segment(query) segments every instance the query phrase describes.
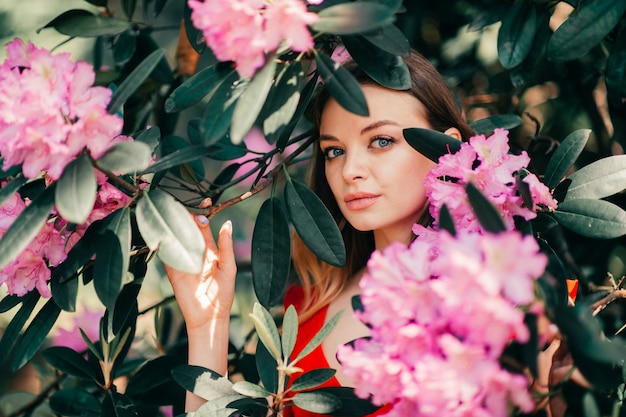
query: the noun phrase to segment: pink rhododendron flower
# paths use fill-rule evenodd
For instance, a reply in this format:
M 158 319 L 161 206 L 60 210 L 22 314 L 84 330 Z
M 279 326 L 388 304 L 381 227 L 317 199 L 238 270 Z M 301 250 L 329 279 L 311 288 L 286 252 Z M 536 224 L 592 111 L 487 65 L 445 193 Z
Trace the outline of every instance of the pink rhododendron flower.
M 43 170 L 53 181 L 60 177 L 66 165 L 74 159 L 85 147 L 98 159 L 121 132 L 123 122 L 120 117 L 108 114 L 106 108 L 111 96 L 111 91 L 103 87 L 92 87 L 95 77 L 92 67 L 84 62 L 72 62 L 68 53 L 52 55 L 48 50 L 36 47 L 30 42 L 25 45 L 17 38 L 7 45 L 7 58 L 0 67 L 0 154 L 4 158 L 3 170 L 21 163 L 24 177 L 31 178 L 38 177 Z
M 500 366 L 499 360 L 506 346 L 513 341 L 526 342 L 529 338 L 529 332 L 524 323 L 524 312 L 518 307 L 532 305 L 535 280 L 543 273 L 548 260 L 532 237 L 525 237 L 513 230 L 495 235 L 461 231 L 455 236 L 419 227 L 415 230 L 419 237 L 408 247 L 401 244 L 391 244 L 382 252 L 375 252 L 368 263 L 368 271 L 360 281 L 363 312 L 358 313 L 359 318 L 371 327 L 370 338 L 357 340 L 352 347 L 347 345 L 340 348 L 338 354 L 345 374 L 355 380 L 357 396 L 372 397 L 376 404 L 394 404 L 388 416 L 507 416 L 511 404 L 527 412 L 533 408 L 526 377 L 508 372 Z
M 234 61 L 239 74 L 244 77 L 251 78 L 259 67 L 264 66 L 266 53 L 276 50 L 282 42 L 295 51 L 305 51 L 313 47 L 313 40 L 307 26 L 319 20 L 317 14 L 308 12 L 302 0 L 278 0 L 274 1 L 256 0 L 187 0 L 192 11 L 191 18 L 194 25 L 203 32 L 207 44 L 220 61 Z
M 88 308 L 84 308 L 79 314 L 72 314 L 72 326 L 69 328 L 58 328 L 57 334 L 54 338 L 54 346 L 63 346 L 68 347 L 78 352 L 81 352 L 87 349 L 87 345 L 81 335 L 80 330 L 82 330 L 91 341 L 95 341 L 99 340 L 100 331 L 100 319 L 103 315 L 103 311 L 92 310 Z
M 508 132 L 503 129 L 496 129 L 491 137 L 480 135 L 470 138 L 468 142 L 462 144 L 460 150 L 453 154 L 443 155 L 428 175 L 424 183 L 430 203 L 430 214 L 437 219 L 441 208 L 445 204 L 448 208 L 457 227 L 464 230 L 477 231 L 481 229 L 467 198 L 464 188 L 470 182 L 479 189 L 501 214 L 508 230 L 514 229 L 514 216 L 520 216 L 527 220 L 536 217 L 536 205 L 542 205 L 549 209 L 556 209 L 556 203 L 546 186 L 540 182 L 534 174 L 528 174 L 522 179 L 529 186 L 533 202 L 533 207 L 526 207 L 522 198 L 516 188 L 516 177 L 528 164 L 530 159 L 525 152 L 515 155 L 509 153 Z

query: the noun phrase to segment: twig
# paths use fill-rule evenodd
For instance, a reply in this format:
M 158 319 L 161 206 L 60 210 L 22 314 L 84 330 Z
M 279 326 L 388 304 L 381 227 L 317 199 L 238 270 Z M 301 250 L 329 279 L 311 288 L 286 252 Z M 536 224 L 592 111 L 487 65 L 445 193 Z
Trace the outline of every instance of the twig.
M 598 301 L 592 305 L 593 311 L 592 315 L 595 316 L 603 310 L 611 303 L 621 298 L 626 298 L 626 290 L 617 288 Z

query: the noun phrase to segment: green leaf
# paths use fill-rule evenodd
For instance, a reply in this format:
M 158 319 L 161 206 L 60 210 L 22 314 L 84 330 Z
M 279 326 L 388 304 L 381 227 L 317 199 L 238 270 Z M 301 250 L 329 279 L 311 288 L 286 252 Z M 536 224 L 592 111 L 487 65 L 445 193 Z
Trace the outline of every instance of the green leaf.
M 408 40 L 402 31 L 394 25 L 388 24 L 374 31 L 362 34 L 370 43 L 391 54 L 406 57 L 410 55 L 411 48 Z
M 138 141 L 124 141 L 116 144 L 109 148 L 101 158 L 97 162 L 98 166 L 106 170 L 119 174 L 132 174 L 142 171 L 148 167 L 152 159 L 152 152 L 148 144 Z
M 22 305 L 18 311 L 13 317 L 4 330 L 2 337 L 0 340 L 0 363 L 2 363 L 8 356 L 19 337 L 21 331 L 31 314 L 34 310 L 38 302 L 40 297 L 38 292 L 31 292 L 21 298 L 22 302 Z
M 314 391 L 315 392 L 300 392 L 293 396 L 293 403 L 300 408 L 313 413 L 329 414 L 341 407 L 342 403 L 337 397 L 332 394 Z
M 107 110 L 110 114 L 115 114 L 126 101 L 149 76 L 159 63 L 164 57 L 164 49 L 158 49 L 149 54 L 128 76 L 114 93 L 108 105 Z
M 15 349 L 15 355 L 12 364 L 12 370 L 15 372 L 24 366 L 37 352 L 55 323 L 61 310 L 51 298 L 36 315 L 18 342 Z
M 325 8 L 318 13 L 319 20 L 310 26 L 314 31 L 340 35 L 369 32 L 394 22 L 394 10 L 384 5 L 371 1 L 360 1 L 356 2 L 338 4 Z
M 365 96 L 359 83 L 349 71 L 338 63 L 333 61 L 328 55 L 320 52 L 315 57 L 318 72 L 324 81 L 326 87 L 331 95 L 342 107 L 351 112 L 363 116 L 368 116 L 369 112 Z
M 493 132 L 497 128 L 501 128 L 511 130 L 523 124 L 523 120 L 520 116 L 513 114 L 501 114 L 499 115 L 495 115 L 480 119 L 470 123 L 470 127 L 477 133 L 488 133 Z
M 0 313 L 4 313 L 9 311 L 15 307 L 16 306 L 22 303 L 23 299 L 22 297 L 16 295 L 6 294 L 0 301 Z
M 230 135 L 231 141 L 235 144 L 239 144 L 254 124 L 261 110 L 271 88 L 274 77 L 277 64 L 274 55 L 267 56 L 266 64 L 259 70 L 256 73 L 245 90 L 238 99 L 233 112 L 230 128 Z
M 264 398 L 269 396 L 272 394 L 268 390 L 256 384 L 246 381 L 241 381 L 233 384 L 233 390 L 239 393 L 248 397 L 255 398 Z
M 138 413 L 133 402 L 129 397 L 110 390 L 108 390 L 102 402 L 102 411 L 101 416 L 128 417 L 137 417 Z
M 267 348 L 269 352 L 276 361 L 280 361 L 282 359 L 280 338 L 276 324 L 269 312 L 259 303 L 254 303 L 253 311 L 250 315 L 258 335 L 260 339 Z
M 72 278 L 61 283 L 59 280 L 59 276 L 53 274 L 50 282 L 50 286 L 52 297 L 58 306 L 65 311 L 70 312 L 76 312 L 76 304 L 78 289 L 78 276 L 76 275 Z
M 535 6 L 524 1 L 516 1 L 503 18 L 498 34 L 497 46 L 499 59 L 503 67 L 507 69 L 513 68 L 523 62 L 528 55 L 532 48 L 537 26 L 537 15 Z
M 215 177 L 210 186 L 208 190 L 208 193 L 212 200 L 212 203 L 215 204 L 219 201 L 219 199 L 223 194 L 224 189 L 221 188 L 226 187 L 234 177 L 242 165 L 242 164 L 236 163 L 228 165 Z
M 358 63 L 360 68 L 375 81 L 379 84 L 388 88 L 396 90 L 409 90 L 412 85 L 410 73 L 407 64 L 401 56 L 394 55 L 387 52 L 370 43 L 365 37 L 357 35 L 346 35 L 342 37 L 343 43 L 353 59 Z
M 186 163 L 196 161 L 201 157 L 209 153 L 210 149 L 200 145 L 195 145 L 193 146 L 189 146 L 175 151 L 168 154 L 145 169 L 141 174 L 163 171 Z
M 131 21 L 134 14 L 136 8 L 137 0 L 122 0 L 122 5 L 124 12 L 130 22 Z
M 337 370 L 330 368 L 319 368 L 305 373 L 295 379 L 290 388 L 291 391 L 298 391 L 307 390 L 318 386 L 326 382 L 332 378 L 335 374 Z
M 283 358 L 286 359 L 290 358 L 296 343 L 298 331 L 298 316 L 296 311 L 293 305 L 290 305 L 287 309 L 285 313 L 283 318 L 282 329 L 282 338 L 281 338 Z
M 113 58 L 116 64 L 123 65 L 129 61 L 135 53 L 137 45 L 137 36 L 134 30 L 130 29 L 125 31 L 118 35 L 113 46 Z
M 568 176 L 567 179 L 571 181 L 567 189 L 564 200 L 583 199 L 599 199 L 613 195 L 625 189 L 626 187 L 626 155 L 617 155 L 604 158 L 587 165 Z
M 201 232 L 186 209 L 170 195 L 162 191 L 155 189 L 146 194 L 139 200 L 136 210 L 137 223 L 141 234 L 149 248 L 154 251 L 158 249 L 157 256 L 165 263 L 178 270 L 191 273 L 196 273 L 200 271 L 203 260 L 205 245 Z
M 563 62 L 573 60 L 581 57 L 598 44 L 609 34 L 620 20 L 626 9 L 626 2 L 620 1 L 591 0 L 579 3 L 579 8 L 562 23 L 549 39 L 546 52 L 547 59 L 554 62 Z
M 136 283 L 137 279 L 127 284 L 123 287 L 116 300 L 113 315 L 112 328 L 113 334 L 118 335 L 126 328 L 134 326 L 138 313 L 138 308 L 137 297 L 141 288 L 141 283 Z
M 227 136 L 237 101 L 247 86 L 249 81 L 240 78 L 237 72 L 232 70 L 217 86 L 212 92 L 204 109 L 200 125 L 200 129 L 203 139 L 202 144 L 209 145 Z
M 591 130 L 587 129 L 579 129 L 569 134 L 555 151 L 547 164 L 543 181 L 549 189 L 554 189 L 571 168 L 584 149 L 589 138 Z
M 294 364 L 301 359 L 311 353 L 314 349 L 318 347 L 334 328 L 343 314 L 343 310 L 334 315 L 316 334 L 302 350 L 298 355 L 297 358 L 292 361 L 292 364 Z
M 86 344 L 88 348 L 88 349 L 93 355 L 95 357 L 100 361 L 104 361 L 103 355 L 101 350 L 100 348 L 101 344 L 98 345 L 98 347 L 93 343 L 85 333 L 83 329 L 79 328 L 80 333 L 83 340 Z
M 53 346 L 42 351 L 42 354 L 45 360 L 53 367 L 64 373 L 80 378 L 93 380 L 97 380 L 96 372 L 90 363 L 85 360 L 81 354 L 68 347 L 62 346 Z
M 616 108 L 621 108 L 623 105 L 623 98 L 626 97 L 626 31 L 622 30 L 615 42 L 611 48 L 605 71 L 607 95 L 609 103 Z
M 291 220 L 298 234 L 306 245 L 322 260 L 334 266 L 342 267 L 346 262 L 345 248 L 343 239 L 335 221 L 326 207 L 317 196 L 304 184 L 296 180 L 286 182 L 284 190 L 284 197 Z
M 493 233 L 497 233 L 505 231 L 506 229 L 504 222 L 498 211 L 488 199 L 483 194 L 479 189 L 470 182 L 466 185 L 466 190 L 469 202 L 473 210 L 476 217 L 484 230 Z
M 86 221 L 93 208 L 96 198 L 97 184 L 94 169 L 88 156 L 83 154 L 67 165 L 59 181 L 58 179 L 55 196 L 55 203 L 60 215 L 68 221 L 72 223 L 81 224 Z
M 159 126 L 153 126 L 142 130 L 136 137 L 134 141 L 144 143 L 149 146 L 152 152 L 160 142 L 161 136 L 161 132 Z
M 443 204 L 440 210 L 437 225 L 440 230 L 445 230 L 452 236 L 456 236 L 456 230 L 452 216 L 446 204 Z
M 0 206 L 4 204 L 4 202 L 16 192 L 20 189 L 23 184 L 26 183 L 26 178 L 20 175 L 7 183 L 0 189 Z
M 277 79 L 276 84 L 271 90 L 262 113 L 267 115 L 263 119 L 263 131 L 266 136 L 274 134 L 283 127 L 289 124 L 296 110 L 300 100 L 302 83 L 304 76 L 302 65 L 298 60 L 292 64 L 287 66 L 282 70 Z
M 327 393 L 333 395 L 341 401 L 341 407 L 333 412 L 333 415 L 348 417 L 358 417 L 372 414 L 377 411 L 380 407 L 373 404 L 368 400 L 357 397 L 354 392 L 354 388 L 338 386 L 340 387 L 327 387 L 319 388 L 314 392 Z
M 184 365 L 173 368 L 171 374 L 175 381 L 185 389 L 208 401 L 212 401 L 220 398 L 233 396 L 237 394 L 233 389 L 233 383 L 226 378 L 215 372 L 202 367 L 189 365 Z
M 601 239 L 608 239 L 620 237 L 626 234 L 626 212 L 618 206 L 605 200 L 587 199 L 572 199 L 560 203 L 554 212 L 554 216 L 559 223 L 571 230 L 584 236 Z
M 252 237 L 252 248 L 251 259 L 252 277 L 255 293 L 259 301 L 264 307 L 269 308 L 280 302 L 289 274 L 291 256 L 289 227 L 286 216 L 281 207 L 281 202 L 276 198 L 270 198 L 264 202 L 257 216 Z
M 100 403 L 93 395 L 86 391 L 78 388 L 63 388 L 57 391 L 50 397 L 49 402 L 50 406 L 54 412 L 60 415 L 71 417 L 99 417 L 102 411 Z
M 164 104 L 165 111 L 169 113 L 177 112 L 190 107 L 197 103 L 212 91 L 218 85 L 227 78 L 231 76 L 236 71 L 232 69 L 225 71 L 224 65 L 216 64 L 203 69 L 186 80 L 171 93 Z
M 0 241 L 0 269 L 4 268 L 20 254 L 26 248 L 39 232 L 47 220 L 50 213 L 54 205 L 54 197 L 56 184 L 52 184 L 35 198 L 24 210 L 11 225 Z
M 255 359 L 257 372 L 264 387 L 272 392 L 277 392 L 278 388 L 278 380 L 279 378 L 277 369 L 278 365 L 277 361 L 272 356 L 272 355 L 263 343 L 257 343 Z
M 68 254 L 66 260 L 57 267 L 52 270 L 52 278 L 62 284 L 71 279 L 76 278 L 79 270 L 90 261 L 91 257 L 95 254 L 99 241 L 103 226 L 107 226 L 103 220 L 97 220 L 90 225 L 83 236 L 72 248 Z
M 404 137 L 410 145 L 420 153 L 436 163 L 442 155 L 455 153 L 460 149 L 462 142 L 454 137 L 445 134 L 431 129 L 417 128 L 409 128 L 403 130 Z
M 126 390 L 126 394 L 132 397 L 137 397 L 148 392 L 173 380 L 172 374 L 172 370 L 181 365 L 181 359 L 173 356 L 164 355 L 156 358 L 145 363 L 130 379 Z
M 62 34 L 74 37 L 92 37 L 114 35 L 131 28 L 131 23 L 126 21 L 109 17 L 103 17 L 99 15 L 95 15 L 88 11 L 77 9 L 73 9 L 65 12 L 55 18 L 37 31 L 38 32 L 45 28 L 53 28 Z
M 129 254 L 131 246 L 130 208 L 121 208 L 107 218 L 108 222 L 100 238 L 100 242 L 97 248 L 96 257 L 94 264 L 94 287 L 99 298 L 109 311 L 113 311 L 117 297 L 122 287 L 122 283 L 127 273 L 129 262 Z
M 55 415 L 46 402 L 41 403 L 37 395 L 27 392 L 14 391 L 0 393 L 0 414 L 4 416 L 19 415 L 23 415 L 22 410 L 32 406 L 34 404 L 39 404 L 30 412 L 29 417 L 54 417 Z
M 318 77 L 318 73 L 315 73 L 304 86 L 301 93 L 299 101 L 293 116 L 289 123 L 274 134 L 268 135 L 266 139 L 271 144 L 276 143 L 276 148 L 282 152 L 285 148 L 294 130 L 307 109 L 316 89 Z

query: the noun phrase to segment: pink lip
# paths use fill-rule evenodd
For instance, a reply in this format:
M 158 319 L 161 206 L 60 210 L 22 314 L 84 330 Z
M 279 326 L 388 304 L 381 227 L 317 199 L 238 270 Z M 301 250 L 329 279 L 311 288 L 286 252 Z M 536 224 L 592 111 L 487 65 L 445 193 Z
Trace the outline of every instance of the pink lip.
M 349 193 L 343 198 L 347 208 L 351 210 L 361 210 L 369 207 L 375 203 L 380 195 L 362 192 L 355 193 Z

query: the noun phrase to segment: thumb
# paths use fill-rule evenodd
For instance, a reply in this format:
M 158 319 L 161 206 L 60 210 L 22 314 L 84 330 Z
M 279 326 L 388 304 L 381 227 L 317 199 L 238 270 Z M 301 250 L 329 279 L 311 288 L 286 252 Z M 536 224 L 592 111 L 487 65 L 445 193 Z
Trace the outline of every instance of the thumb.
M 234 248 L 232 234 L 232 221 L 227 220 L 220 229 L 218 236 L 219 265 L 219 269 L 234 273 L 236 272 L 236 265 L 234 253 Z

